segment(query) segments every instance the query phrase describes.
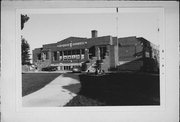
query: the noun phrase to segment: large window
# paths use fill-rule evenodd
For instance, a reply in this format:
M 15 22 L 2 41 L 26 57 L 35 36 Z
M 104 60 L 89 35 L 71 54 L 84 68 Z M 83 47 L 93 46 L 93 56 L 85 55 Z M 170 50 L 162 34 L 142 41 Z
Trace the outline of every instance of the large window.
M 60 50 L 60 56 L 59 57 L 60 59 L 58 60 L 62 60 L 63 57 L 63 60 L 75 60 L 84 59 L 85 49 L 78 49 L 74 50 L 68 50 L 64 51 L 64 56 Z

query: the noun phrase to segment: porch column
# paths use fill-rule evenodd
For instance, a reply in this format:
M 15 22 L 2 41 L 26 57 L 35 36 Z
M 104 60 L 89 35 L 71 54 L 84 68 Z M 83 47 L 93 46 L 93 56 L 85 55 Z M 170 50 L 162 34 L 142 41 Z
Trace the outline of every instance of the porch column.
M 57 51 L 57 61 L 59 61 L 60 51 Z
M 81 59 L 82 50 L 80 48 L 80 61 Z
M 84 55 L 85 60 L 89 60 L 89 49 L 87 48 L 85 48 L 85 57 Z
M 62 60 L 64 60 L 64 51 L 62 51 Z M 63 68 L 64 68 L 64 67 L 63 66 Z
M 49 50 L 48 53 L 48 59 L 51 65 L 51 50 Z
M 95 48 L 95 54 L 97 58 L 97 60 L 100 60 L 101 59 L 100 54 L 100 49 L 97 45 Z

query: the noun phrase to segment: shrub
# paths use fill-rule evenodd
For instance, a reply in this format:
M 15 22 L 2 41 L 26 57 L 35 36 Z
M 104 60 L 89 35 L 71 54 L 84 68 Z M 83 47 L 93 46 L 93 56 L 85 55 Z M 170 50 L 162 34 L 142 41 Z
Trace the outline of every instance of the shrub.
M 41 71 L 56 71 L 57 70 L 57 66 L 49 66 L 41 69 L 43 70 Z

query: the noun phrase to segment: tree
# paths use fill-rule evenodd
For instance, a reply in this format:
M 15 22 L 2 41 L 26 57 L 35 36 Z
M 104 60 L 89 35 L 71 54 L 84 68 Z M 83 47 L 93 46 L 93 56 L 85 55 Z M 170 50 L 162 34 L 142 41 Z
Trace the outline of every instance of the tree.
M 30 54 L 29 53 L 30 47 L 27 41 L 22 37 L 21 40 L 21 51 L 22 61 L 22 65 L 31 65 L 30 60 Z M 24 23 L 28 21 L 29 19 L 30 18 L 26 15 L 22 15 L 21 13 L 21 31 L 24 27 Z
M 30 18 L 26 15 L 22 15 L 21 13 L 21 31 L 24 27 L 24 23 L 28 21 L 29 19 Z
M 22 40 L 21 47 L 21 51 L 22 61 L 22 65 L 30 65 L 31 64 L 30 61 L 30 54 L 29 53 L 30 47 L 27 41 L 23 38 L 20 40 Z

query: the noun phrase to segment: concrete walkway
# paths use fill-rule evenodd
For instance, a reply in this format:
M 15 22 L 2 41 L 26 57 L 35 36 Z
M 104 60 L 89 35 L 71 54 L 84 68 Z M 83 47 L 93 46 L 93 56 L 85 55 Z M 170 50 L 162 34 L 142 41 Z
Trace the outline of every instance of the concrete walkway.
M 75 79 L 73 79 L 69 77 L 63 77 L 63 75 L 61 75 L 55 79 L 47 85 L 41 89 L 35 92 L 28 95 L 24 96 L 22 100 L 23 106 L 24 107 L 54 107 L 63 106 L 69 102 L 72 98 L 76 96 L 76 94 L 71 92 L 66 89 L 63 88 L 63 86 L 67 86 L 72 84 L 76 84 L 80 82 L 79 81 Z

